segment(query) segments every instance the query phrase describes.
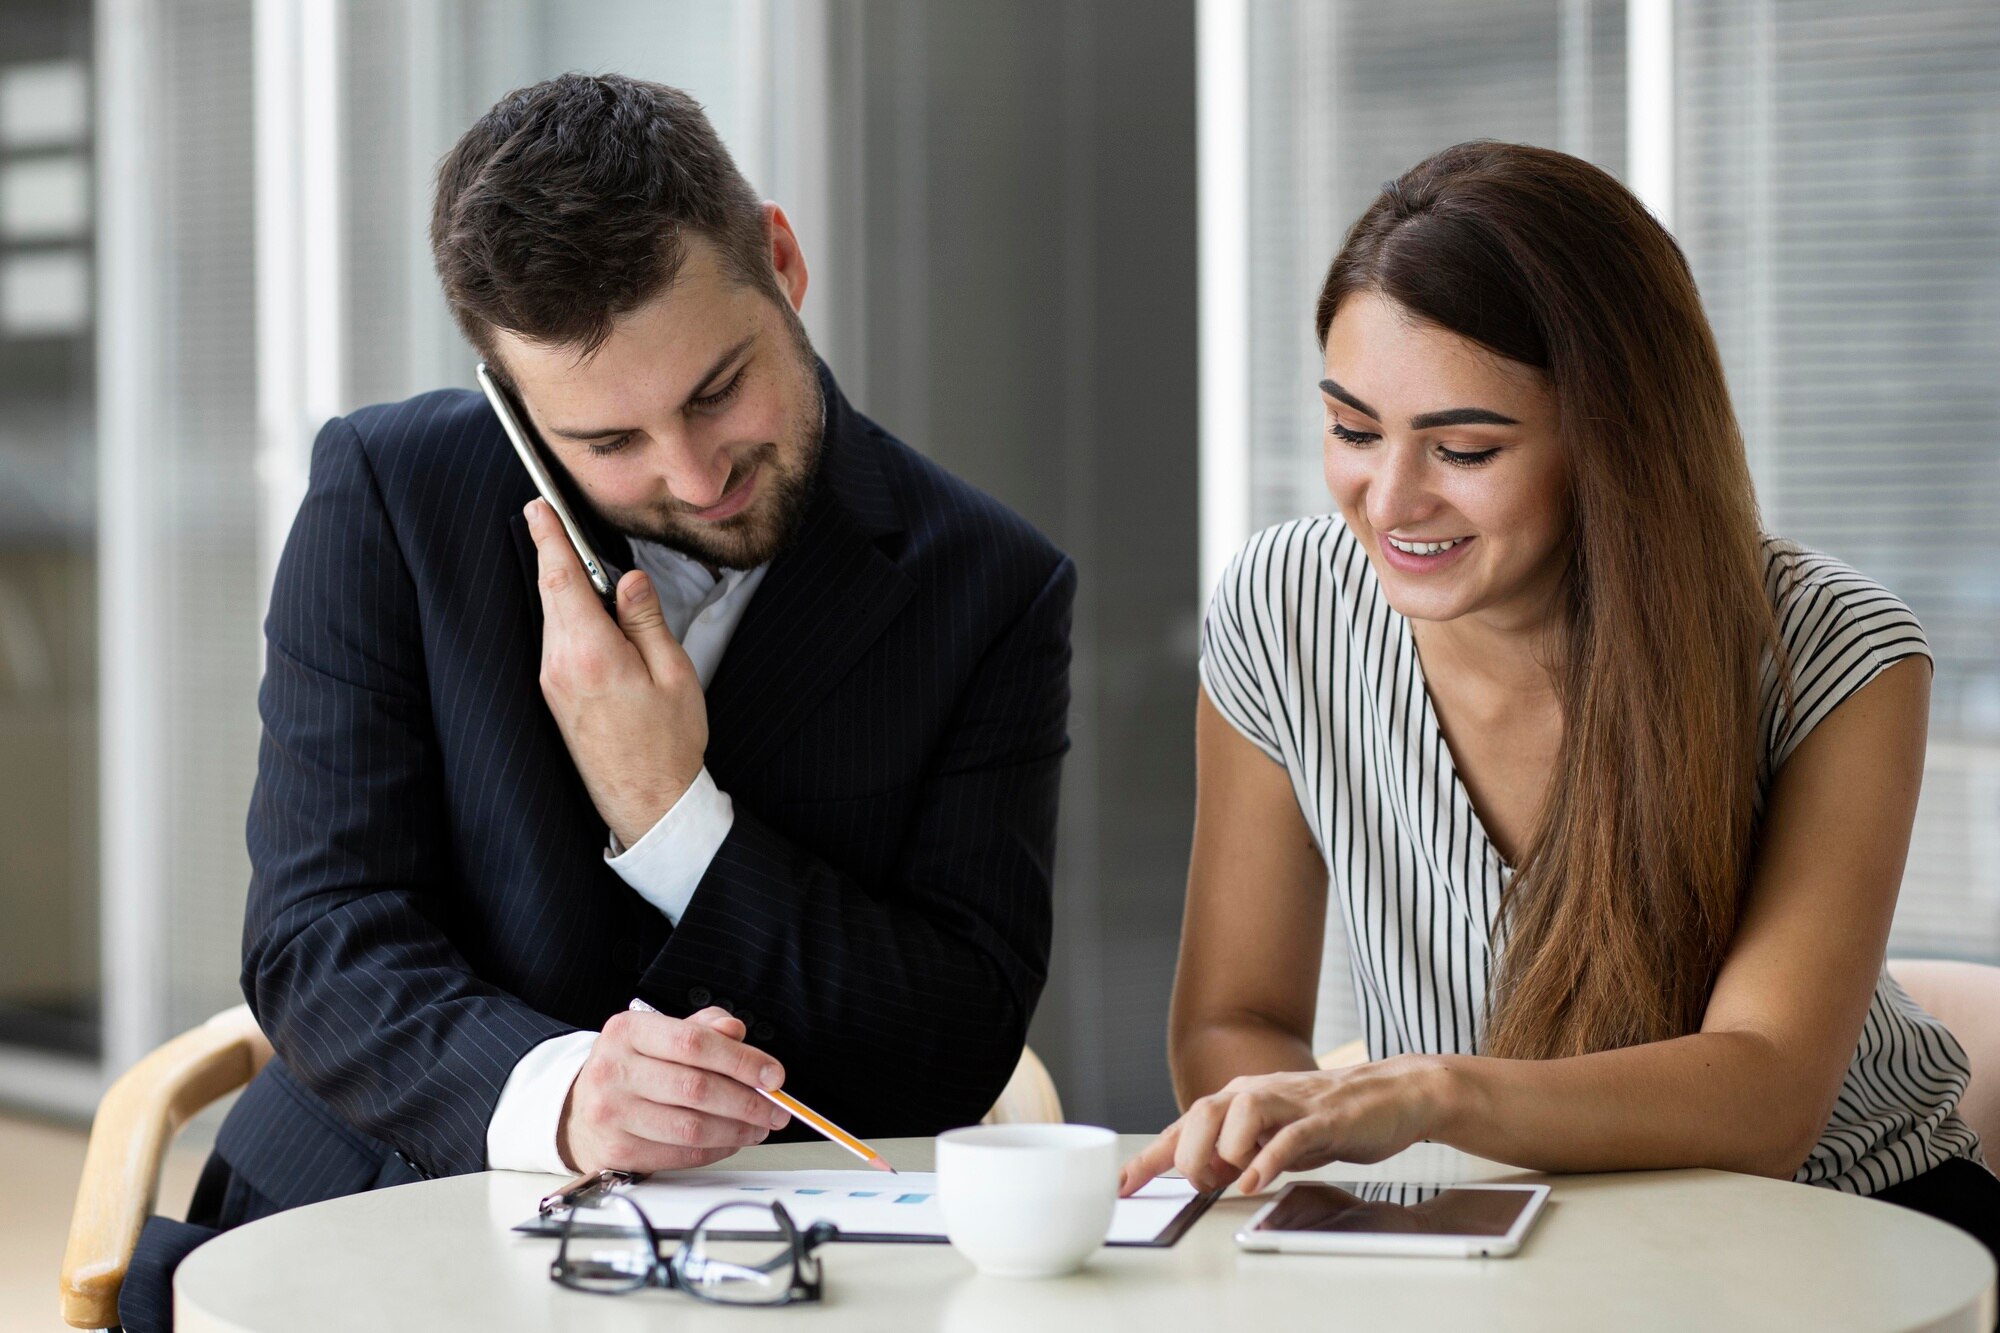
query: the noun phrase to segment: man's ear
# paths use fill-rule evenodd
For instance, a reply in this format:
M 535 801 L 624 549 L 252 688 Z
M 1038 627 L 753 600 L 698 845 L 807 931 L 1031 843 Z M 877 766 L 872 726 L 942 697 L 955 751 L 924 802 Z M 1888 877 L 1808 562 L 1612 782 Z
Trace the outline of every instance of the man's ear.
M 784 293 L 795 311 L 802 307 L 809 280 L 807 265 L 797 238 L 787 217 L 779 205 L 767 201 L 762 206 L 770 250 L 770 256 L 779 289 Z

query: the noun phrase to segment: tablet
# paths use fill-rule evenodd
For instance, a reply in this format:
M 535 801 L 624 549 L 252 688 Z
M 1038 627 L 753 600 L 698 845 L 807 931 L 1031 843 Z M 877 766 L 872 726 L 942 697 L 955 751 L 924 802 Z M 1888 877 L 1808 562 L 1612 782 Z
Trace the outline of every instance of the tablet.
M 1258 1212 L 1235 1238 L 1245 1250 L 1330 1254 L 1468 1257 L 1512 1255 L 1517 1249 L 1545 1205 L 1551 1188 L 1544 1185 L 1305 1181 L 1290 1184 Z

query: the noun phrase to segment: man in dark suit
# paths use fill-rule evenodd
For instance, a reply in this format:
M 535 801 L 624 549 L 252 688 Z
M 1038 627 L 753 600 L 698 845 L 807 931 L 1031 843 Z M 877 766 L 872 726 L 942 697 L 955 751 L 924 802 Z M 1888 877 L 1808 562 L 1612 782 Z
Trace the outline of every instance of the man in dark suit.
M 277 1056 L 228 1115 L 187 1225 L 153 1222 L 135 1260 L 122 1311 L 129 1328 L 164 1326 L 170 1267 L 201 1237 L 274 1211 L 405 1180 L 496 1167 L 653 1170 L 711 1162 L 774 1132 L 799 1135 L 754 1088 L 780 1086 L 862 1135 L 925 1135 L 979 1118 L 1010 1076 L 1047 971 L 1059 761 L 1065 750 L 1072 564 L 1026 523 L 885 434 L 846 403 L 797 321 L 807 269 L 784 213 L 755 199 L 696 105 L 674 90 L 612 77 L 567 76 L 509 96 L 470 130 L 441 167 L 431 238 L 448 301 L 543 443 L 591 545 L 624 572 L 609 612 L 478 394 L 449 390 L 359 412 L 325 427 L 272 597 L 242 983 Z

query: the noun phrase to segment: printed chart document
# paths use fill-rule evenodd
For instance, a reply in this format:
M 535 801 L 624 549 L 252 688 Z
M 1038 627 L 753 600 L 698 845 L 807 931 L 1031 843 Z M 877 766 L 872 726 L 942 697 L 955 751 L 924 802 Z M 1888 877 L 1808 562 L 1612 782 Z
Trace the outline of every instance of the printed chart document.
M 663 1236 L 682 1235 L 703 1213 L 720 1204 L 781 1202 L 801 1231 L 822 1219 L 839 1227 L 843 1240 L 874 1242 L 944 1242 L 946 1226 L 936 1200 L 936 1174 L 908 1172 L 893 1175 L 875 1171 L 698 1171 L 658 1174 L 619 1191 L 637 1202 L 654 1228 Z M 1199 1193 L 1185 1179 L 1161 1178 L 1148 1183 L 1134 1197 L 1117 1201 L 1107 1245 L 1170 1247 L 1205 1209 L 1211 1197 Z M 561 1234 L 564 1212 L 524 1221 L 515 1231 L 544 1235 Z

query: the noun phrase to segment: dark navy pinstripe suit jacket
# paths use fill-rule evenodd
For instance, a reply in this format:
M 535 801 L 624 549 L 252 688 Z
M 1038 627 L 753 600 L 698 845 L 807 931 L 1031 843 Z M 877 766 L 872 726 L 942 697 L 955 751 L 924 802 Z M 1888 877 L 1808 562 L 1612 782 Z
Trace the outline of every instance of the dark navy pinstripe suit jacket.
M 315 445 L 309 489 L 279 569 L 270 615 L 259 772 L 247 829 L 254 870 L 245 926 L 243 988 L 279 1056 L 238 1102 L 219 1137 L 218 1156 L 264 1208 L 294 1206 L 404 1178 L 481 1170 L 488 1117 L 515 1062 L 544 1039 L 604 1022 L 637 995 L 672 1015 L 723 1003 L 787 1066 L 789 1090 L 866 1136 L 925 1135 L 980 1117 L 1010 1076 L 1047 971 L 1059 764 L 1065 749 L 1073 564 L 1017 515 L 934 466 L 853 410 L 822 367 L 827 409 L 823 473 L 795 543 L 774 561 L 711 682 L 709 770 L 735 801 L 735 824 L 676 929 L 605 866 L 606 835 L 539 691 L 540 605 L 522 507 L 533 491 L 480 396 L 444 390 L 330 422 Z M 599 530 L 598 550 L 629 568 L 629 545 Z

